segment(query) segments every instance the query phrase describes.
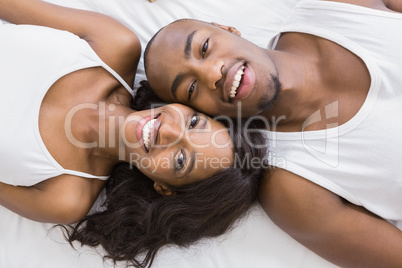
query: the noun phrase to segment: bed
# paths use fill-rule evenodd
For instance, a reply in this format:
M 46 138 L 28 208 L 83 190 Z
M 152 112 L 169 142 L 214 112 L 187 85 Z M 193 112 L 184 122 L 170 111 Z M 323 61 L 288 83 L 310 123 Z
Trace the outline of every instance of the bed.
M 144 49 L 147 42 L 158 29 L 175 19 L 189 17 L 234 26 L 242 32 L 242 36 L 261 46 L 266 47 L 270 39 L 278 33 L 281 23 L 298 0 L 202 0 L 198 1 L 182 0 L 158 0 L 153 3 L 146 0 L 47 0 L 62 5 L 101 12 L 114 17 L 136 32 L 140 39 Z M 231 231 L 218 238 L 202 240 L 188 248 L 180 248 L 169 245 L 159 252 L 153 267 L 158 268 L 235 268 L 252 267 L 257 268 L 276 267 L 336 267 L 318 256 L 297 242 L 281 230 L 268 218 L 259 205 L 255 205 L 250 212 L 235 225 Z M 0 206 L 0 268 L 36 267 L 79 268 L 113 267 L 113 263 L 103 260 L 101 248 L 94 249 L 87 247 L 81 247 L 76 243 L 76 251 L 65 241 L 59 228 L 52 229 L 53 225 L 34 222 L 19 216 Z M 135 86 L 145 77 L 141 60 Z M 92 209 L 98 209 L 102 194 Z M 116 267 L 125 267 L 125 263 L 118 263 Z

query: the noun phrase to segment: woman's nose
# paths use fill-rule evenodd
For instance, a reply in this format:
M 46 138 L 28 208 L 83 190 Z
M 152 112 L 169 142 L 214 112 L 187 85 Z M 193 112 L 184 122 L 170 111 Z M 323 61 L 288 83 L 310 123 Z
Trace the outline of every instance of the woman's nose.
M 219 59 L 211 59 L 209 60 L 205 60 L 204 64 L 201 64 L 201 70 L 200 77 L 199 79 L 209 88 L 207 89 L 215 90 L 216 88 L 217 83 L 222 77 L 222 69 L 224 65 L 223 61 Z
M 176 120 L 167 120 L 164 122 L 162 122 L 160 126 L 158 136 L 159 134 L 159 139 L 160 145 L 162 145 L 165 147 L 171 146 L 181 141 L 181 140 L 184 136 L 184 125 L 183 128 L 182 128 L 180 123 L 175 121 Z

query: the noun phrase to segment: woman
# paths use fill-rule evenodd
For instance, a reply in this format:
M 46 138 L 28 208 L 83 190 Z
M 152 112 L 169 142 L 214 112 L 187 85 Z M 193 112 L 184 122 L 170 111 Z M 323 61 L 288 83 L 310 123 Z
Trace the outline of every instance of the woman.
M 218 236 L 223 233 L 256 202 L 260 183 L 260 177 L 263 171 L 264 163 L 254 165 L 250 168 L 251 162 L 263 159 L 265 150 L 257 149 L 264 146 L 264 137 L 258 133 L 249 136 L 234 125 L 229 126 L 233 121 L 222 119 L 222 123 L 229 127 L 234 145 L 236 160 L 235 167 L 231 167 L 219 172 L 207 180 L 182 186 L 169 186 L 171 196 L 166 197 L 155 192 L 152 185 L 154 183 L 135 168 L 130 168 L 128 164 L 120 164 L 114 170 L 106 186 L 107 197 L 104 202 L 105 210 L 85 217 L 76 225 L 66 229 L 70 243 L 76 240 L 86 245 L 93 246 L 102 245 L 108 253 L 107 257 L 115 261 L 129 260 L 135 267 L 146 267 L 151 266 L 158 250 L 166 244 L 175 244 L 181 246 L 187 246 L 201 238 Z M 132 106 L 139 110 L 146 108 L 153 102 L 157 101 L 157 97 L 149 89 L 147 83 L 142 82 Z M 251 122 L 248 129 L 259 127 L 258 122 Z M 138 257 L 140 253 L 146 253 L 143 258 Z
M 181 105 L 170 105 L 136 113 L 130 107 L 131 89 L 127 84 L 133 84 L 135 71 L 140 54 L 140 45 L 135 35 L 119 23 L 103 15 L 61 7 L 36 0 L 1 0 L 0 5 L 0 18 L 15 24 L 31 24 L 1 26 L 0 63 L 1 74 L 0 83 L 2 101 L 0 122 L 3 130 L 0 136 L 3 156 L 1 161 L 0 204 L 23 216 L 38 221 L 68 224 L 82 219 L 88 212 L 115 165 L 122 162 L 134 165 L 134 170 L 121 165 L 116 169 L 109 184 L 109 194 L 106 201 L 107 210 L 84 219 L 85 226 L 82 230 L 80 224 L 70 235 L 70 240 L 77 240 L 90 245 L 102 244 L 114 260 L 133 260 L 140 253 L 149 251 L 143 265 L 149 264 L 158 249 L 166 243 L 187 244 L 202 237 L 219 235 L 255 201 L 259 169 L 233 168 L 235 157 L 232 149 L 259 157 L 259 150 L 234 146 L 224 125 Z M 126 239 L 135 244 L 127 248 Z M 148 177 L 141 176 L 137 169 Z
M 1 1 L 0 17 L 12 23 L 46 25 L 71 31 L 84 38 L 86 42 L 69 33 L 43 27 L 20 25 L 7 25 L 2 27 L 2 99 L 8 101 L 1 107 L 3 116 L 0 123 L 8 129 L 1 134 L 3 158 L 2 165 L 2 189 L 2 204 L 24 216 L 37 221 L 64 223 L 74 222 L 82 218 L 88 211 L 114 166 L 121 161 L 132 162 L 144 173 L 155 180 L 155 188 L 162 192 L 166 189 L 164 181 L 172 177 L 185 176 L 182 184 L 207 178 L 219 170 L 194 170 L 186 174 L 190 153 L 205 153 L 206 149 L 196 147 L 192 141 L 200 136 L 198 129 L 208 127 L 214 130 L 220 129 L 222 125 L 183 106 L 168 106 L 136 113 L 130 108 L 131 88 L 126 84 L 133 84 L 135 70 L 140 54 L 140 45 L 135 35 L 117 22 L 99 14 L 77 11 L 34 0 L 21 1 Z M 214 152 L 220 156 L 232 159 L 232 151 L 229 145 Z M 227 133 L 217 134 L 217 142 L 224 144 L 230 139 Z M 166 159 L 177 164 L 165 167 L 157 161 Z M 180 138 L 182 126 L 194 131 Z M 141 158 L 153 159 L 150 165 L 137 160 Z M 30 188 L 12 187 L 8 185 L 36 186 Z M 31 68 L 37 64 L 40 68 Z M 6 113 L 13 114 L 9 118 Z

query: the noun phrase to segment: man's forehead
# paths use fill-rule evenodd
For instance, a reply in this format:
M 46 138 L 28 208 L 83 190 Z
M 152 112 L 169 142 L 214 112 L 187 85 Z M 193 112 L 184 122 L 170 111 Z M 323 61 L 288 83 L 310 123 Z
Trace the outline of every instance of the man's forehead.
M 172 70 L 177 67 L 174 63 L 181 59 L 185 59 L 192 42 L 192 38 L 195 33 L 208 27 L 214 26 L 207 22 L 189 19 L 184 19 L 182 20 L 176 21 L 164 27 L 157 35 L 150 45 L 149 52 L 150 57 L 146 56 L 146 69 L 151 70 L 158 70 L 153 72 L 148 71 L 147 75 L 152 87 L 156 88 L 161 85 L 165 88 L 176 88 L 179 83 L 177 78 L 178 78 L 181 72 Z M 171 90 L 163 92 L 165 101 L 177 101 L 173 93 L 175 90 L 171 89 Z
M 169 33 L 169 35 L 172 34 L 176 33 L 181 34 L 187 34 L 194 31 L 195 30 L 201 30 L 211 28 L 212 24 L 208 22 L 190 19 L 183 19 L 174 22 L 166 26 L 161 32 Z

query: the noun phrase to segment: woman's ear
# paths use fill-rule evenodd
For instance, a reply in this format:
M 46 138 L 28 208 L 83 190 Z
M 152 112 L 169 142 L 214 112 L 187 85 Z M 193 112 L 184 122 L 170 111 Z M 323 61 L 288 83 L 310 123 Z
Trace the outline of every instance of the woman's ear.
M 160 185 L 159 183 L 155 182 L 154 184 L 154 188 L 158 194 L 162 195 L 163 196 L 173 196 L 177 194 L 172 190 L 165 186 Z
M 212 24 L 222 29 L 232 33 L 238 36 L 241 36 L 240 30 L 239 32 L 235 27 L 222 25 L 214 22 L 212 22 Z

